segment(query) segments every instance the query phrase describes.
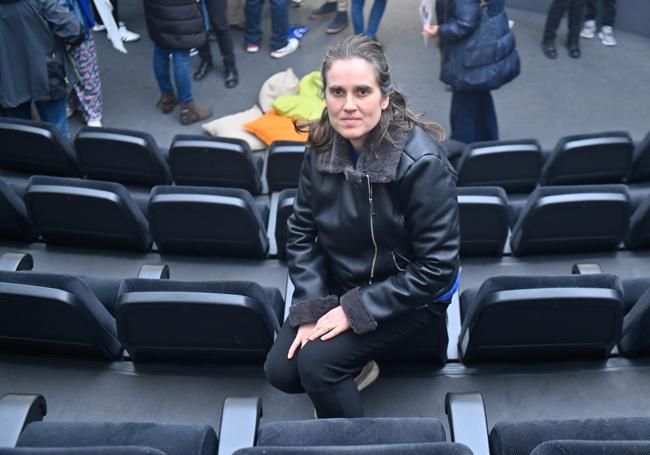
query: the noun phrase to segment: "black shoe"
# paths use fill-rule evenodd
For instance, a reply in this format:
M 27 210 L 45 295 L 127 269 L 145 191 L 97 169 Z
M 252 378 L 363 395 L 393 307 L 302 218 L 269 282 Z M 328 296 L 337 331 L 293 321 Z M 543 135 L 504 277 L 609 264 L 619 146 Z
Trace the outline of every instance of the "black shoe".
M 233 67 L 226 67 L 224 71 L 225 81 L 225 86 L 228 88 L 233 88 L 237 86 L 238 84 L 238 73 L 236 67 L 232 66 Z
M 337 11 L 337 1 L 326 1 L 323 5 L 313 10 L 309 15 L 309 19 L 319 19 L 334 13 Z
M 333 19 L 328 25 L 326 31 L 329 34 L 334 34 L 339 32 L 346 28 L 348 24 L 348 17 L 347 12 L 337 12 Z
M 571 58 L 577 59 L 581 57 L 581 53 L 578 42 L 567 42 L 567 46 L 568 54 Z
M 541 46 L 544 54 L 547 58 L 552 59 L 556 59 L 557 57 L 557 51 L 554 43 L 552 42 L 542 42 Z
M 211 61 L 203 60 L 200 64 L 197 70 L 194 74 L 193 78 L 197 81 L 202 80 L 208 73 L 214 69 L 214 65 Z

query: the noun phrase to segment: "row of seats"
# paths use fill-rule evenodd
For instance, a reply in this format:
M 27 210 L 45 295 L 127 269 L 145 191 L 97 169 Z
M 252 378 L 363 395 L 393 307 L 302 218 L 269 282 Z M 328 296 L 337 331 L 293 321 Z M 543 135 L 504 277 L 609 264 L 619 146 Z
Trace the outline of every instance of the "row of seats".
M 6 171 L 15 171 L 33 175 L 37 174 L 73 177 L 112 181 L 125 184 L 149 187 L 169 184 L 242 188 L 254 195 L 262 194 L 262 172 L 264 168 L 264 158 L 259 154 L 254 154 L 244 140 L 224 138 L 213 138 L 196 135 L 176 135 L 168 151 L 164 152 L 157 145 L 152 136 L 146 133 L 120 129 L 83 127 L 77 134 L 73 146 L 59 135 L 58 131 L 51 124 L 2 118 L 0 122 L 0 168 Z M 304 142 L 277 141 L 270 146 L 265 176 L 270 192 L 297 186 L 299 172 L 304 152 Z
M 500 186 L 510 193 L 526 193 L 532 191 L 536 186 L 636 182 L 646 182 L 650 180 L 650 132 L 636 148 L 627 132 L 611 132 L 594 134 L 569 136 L 560 139 L 552 152 L 544 153 L 536 140 L 520 140 L 473 143 L 457 149 L 458 156 L 450 156 L 458 172 L 458 186 Z
M 284 259 L 287 234 L 287 220 L 292 213 L 296 189 L 285 189 L 278 194 L 277 210 L 271 217 L 268 200 L 253 198 L 246 190 L 231 188 L 155 186 L 148 198 L 136 199 L 118 183 L 56 177 L 35 176 L 30 179 L 22 200 L 14 189 L 0 180 L 0 237 L 34 242 L 39 237 L 44 243 L 150 251 L 154 241 L 158 252 L 168 254 L 230 256 L 248 258 L 265 258 L 269 255 L 270 234 L 276 238 L 278 258 Z M 650 248 L 650 195 L 631 199 L 624 185 L 601 185 L 596 186 L 541 187 L 535 190 L 525 203 L 509 203 L 504 190 L 497 187 L 458 188 L 461 245 L 461 257 L 502 255 L 510 232 L 510 251 L 517 256 L 540 254 L 617 250 L 623 242 L 628 250 Z M 275 220 L 273 232 L 267 232 L 270 218 Z
M 486 415 L 482 396 L 478 393 L 447 393 L 445 402 L 452 442 L 448 442 L 441 420 L 426 417 L 331 419 L 271 422 L 258 426 L 261 413 L 261 400 L 257 398 L 225 398 L 218 436 L 210 425 L 181 425 L 152 423 L 74 422 L 42 421 L 47 411 L 45 399 L 41 395 L 7 394 L 0 399 L 0 412 L 5 418 L 0 424 L 0 455 L 58 455 L 64 453 L 74 455 L 317 455 L 333 454 L 350 455 L 584 455 L 643 455 L 650 451 L 650 417 L 628 417 L 561 420 L 505 421 L 496 423 L 488 434 Z

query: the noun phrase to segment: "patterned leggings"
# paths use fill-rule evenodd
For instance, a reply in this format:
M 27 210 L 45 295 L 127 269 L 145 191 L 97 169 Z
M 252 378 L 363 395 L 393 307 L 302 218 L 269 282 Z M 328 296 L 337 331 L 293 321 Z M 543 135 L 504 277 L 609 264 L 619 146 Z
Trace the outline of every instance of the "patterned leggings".
M 102 117 L 103 103 L 101 84 L 94 38 L 90 35 L 89 37 L 78 45 L 73 47 L 70 51 L 79 72 L 79 81 L 75 86 L 69 97 L 69 106 L 73 109 L 80 108 L 85 122 L 94 121 L 101 121 Z

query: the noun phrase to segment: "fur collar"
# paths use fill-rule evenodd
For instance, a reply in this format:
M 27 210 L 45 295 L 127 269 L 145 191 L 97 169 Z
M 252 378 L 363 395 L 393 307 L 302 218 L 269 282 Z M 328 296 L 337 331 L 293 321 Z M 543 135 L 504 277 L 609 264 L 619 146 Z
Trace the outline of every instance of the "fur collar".
M 391 137 L 395 140 L 395 145 L 386 140 L 376 143 L 380 128 L 376 127 L 369 134 L 364 148 L 360 150 L 356 168 L 353 165 L 351 155 L 352 144 L 336 132 L 333 139 L 331 148 L 327 151 L 319 153 L 316 158 L 316 167 L 319 172 L 334 174 L 343 173 L 348 181 L 359 182 L 368 175 L 372 183 L 387 183 L 394 180 L 406 140 L 406 135 L 404 131 L 394 128 L 390 131 Z

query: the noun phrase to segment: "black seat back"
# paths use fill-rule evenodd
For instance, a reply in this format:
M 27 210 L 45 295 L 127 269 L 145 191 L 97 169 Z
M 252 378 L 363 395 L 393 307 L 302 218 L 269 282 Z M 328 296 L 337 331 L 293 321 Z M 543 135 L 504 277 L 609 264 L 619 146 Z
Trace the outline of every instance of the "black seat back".
M 24 172 L 31 174 L 39 174 L 63 176 L 80 176 L 80 172 L 75 161 L 74 151 L 69 143 L 53 125 L 47 123 L 5 118 L 0 118 L 0 168 Z
M 282 299 L 276 289 L 271 294 L 275 299 L 269 299 L 269 293 L 254 282 L 187 282 L 160 280 L 129 279 L 122 283 L 116 313 L 119 335 L 127 350 L 135 361 L 158 359 L 187 361 L 196 360 L 212 360 L 234 362 L 259 361 L 264 359 L 273 342 L 274 334 L 279 331 L 283 307 Z
M 606 358 L 620 337 L 624 312 L 622 290 L 616 275 L 594 275 L 542 276 L 531 277 L 515 276 L 489 278 L 483 283 L 464 316 L 459 341 L 459 349 L 463 362 L 469 363 L 477 361 L 498 359 L 509 360 Z
M 171 173 L 152 136 L 147 133 L 120 129 L 83 127 L 78 133 L 74 142 L 80 167 L 84 175 L 90 179 L 106 180 L 128 184 L 147 186 L 172 183 Z
M 293 206 L 297 191 L 296 189 L 283 189 L 280 193 L 278 200 L 277 212 L 275 230 L 275 237 L 277 246 L 278 258 L 282 259 L 286 259 L 286 246 L 288 231 L 287 223 L 289 218 L 293 212 Z
M 28 217 L 27 210 L 23 201 L 10 186 L 0 179 L 0 238 L 7 239 L 29 241 L 34 240 L 36 236 L 35 231 Z
M 305 149 L 305 144 L 301 142 L 285 141 L 274 141 L 271 145 L 269 150 L 266 174 L 267 181 L 270 193 L 288 188 L 297 188 L 302 163 Z
M 650 441 L 586 441 L 564 440 L 558 440 L 545 442 L 536 447 L 531 453 L 531 455 L 586 455 L 590 454 L 607 455 L 641 455 L 650 453 Z
M 600 185 L 586 186 L 550 187 L 539 187 L 529 197 L 512 231 L 510 242 L 513 254 L 518 255 L 617 250 L 624 238 L 629 225 L 630 202 L 626 187 L 622 185 Z
M 507 195 L 501 187 L 458 187 L 458 199 L 460 230 L 460 257 L 479 256 L 493 256 L 498 257 L 502 255 L 509 228 Z
M 115 320 L 83 281 L 73 276 L 35 273 L 31 272 L 0 272 L 0 351 L 23 352 L 34 354 L 64 353 L 69 355 L 101 357 L 108 359 L 117 359 L 121 353 L 122 348 L 118 340 Z
M 628 180 L 633 182 L 646 181 L 650 180 L 650 133 L 648 133 L 640 144 L 635 149 L 633 160 L 629 175 Z
M 374 455 L 378 454 L 385 455 L 472 455 L 472 451 L 462 444 L 441 442 L 441 443 L 384 444 L 374 444 L 350 446 L 331 446 L 309 447 L 255 447 L 240 449 L 236 451 L 233 455 L 322 455 L 328 454 L 337 455 Z
M 228 138 L 208 138 L 203 136 L 177 135 L 173 140 L 169 152 L 170 167 L 176 183 L 180 185 L 222 187 L 245 189 L 252 194 L 259 194 L 262 188 L 261 183 L 260 171 L 256 164 L 249 146 L 244 140 Z
M 545 164 L 542 175 L 542 184 L 547 185 L 561 185 L 619 183 L 627 176 L 632 160 L 634 145 L 628 133 L 624 132 L 612 132 L 595 134 L 568 136 L 560 139 L 552 155 Z
M 530 192 L 536 187 L 539 181 L 542 168 L 542 153 L 539 143 L 535 140 L 520 140 L 516 141 L 494 141 L 468 144 L 458 166 L 458 186 L 498 186 L 509 192 Z
M 627 357 L 645 356 L 650 354 L 650 279 L 633 279 L 624 281 L 625 298 L 636 300 L 632 304 L 624 319 L 622 333 L 618 346 L 620 354 Z M 634 298 L 639 294 L 638 299 Z M 631 297 L 627 294 L 633 294 Z
M 626 249 L 633 250 L 645 249 L 650 247 L 650 196 L 648 196 L 636 209 L 632 215 L 630 221 L 630 225 L 625 240 Z
M 34 176 L 30 180 L 25 196 L 25 201 L 32 221 L 43 240 L 47 243 L 59 243 L 72 245 L 145 251 L 150 249 L 152 241 L 145 216 L 124 187 L 118 183 L 54 177 Z

